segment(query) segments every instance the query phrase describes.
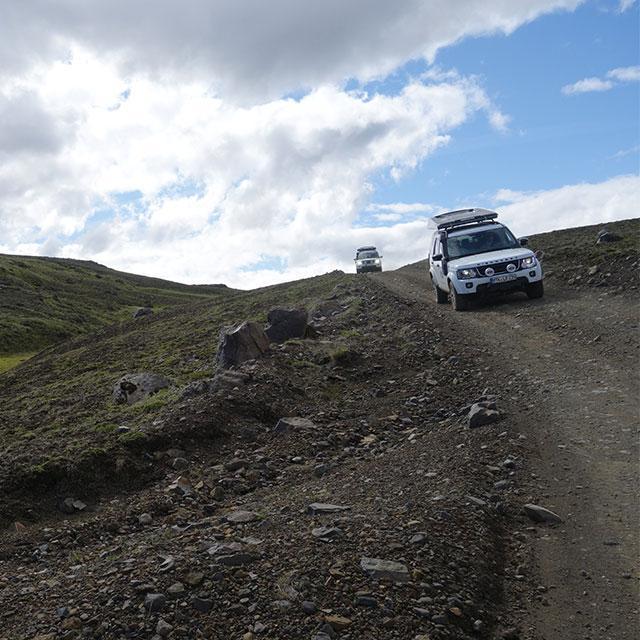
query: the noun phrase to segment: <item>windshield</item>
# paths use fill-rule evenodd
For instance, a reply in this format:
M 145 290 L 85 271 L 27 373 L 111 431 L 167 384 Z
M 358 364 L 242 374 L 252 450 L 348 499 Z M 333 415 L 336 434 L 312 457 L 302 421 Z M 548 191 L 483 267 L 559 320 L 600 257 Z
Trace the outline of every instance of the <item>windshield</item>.
M 378 252 L 376 251 L 365 251 L 358 253 L 357 259 L 367 259 L 378 258 L 379 256 Z
M 447 238 L 447 244 L 448 256 L 451 260 L 472 255 L 477 254 L 519 247 L 519 243 L 506 227 L 497 226 L 480 231 L 471 231 Z

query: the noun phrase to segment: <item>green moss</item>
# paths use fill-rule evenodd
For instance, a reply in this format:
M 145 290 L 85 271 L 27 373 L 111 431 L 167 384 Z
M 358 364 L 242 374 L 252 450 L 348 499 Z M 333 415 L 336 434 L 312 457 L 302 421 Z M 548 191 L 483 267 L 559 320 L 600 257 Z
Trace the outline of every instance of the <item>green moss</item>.
M 13 368 L 17 366 L 34 355 L 35 355 L 35 352 L 31 352 L 27 353 L 21 353 L 10 355 L 0 355 L 0 374 Z

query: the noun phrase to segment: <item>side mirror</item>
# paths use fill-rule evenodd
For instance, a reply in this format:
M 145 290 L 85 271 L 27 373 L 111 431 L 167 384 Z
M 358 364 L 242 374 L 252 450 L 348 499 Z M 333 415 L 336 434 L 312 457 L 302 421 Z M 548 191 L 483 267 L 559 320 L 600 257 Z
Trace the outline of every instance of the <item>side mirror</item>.
M 436 254 L 432 256 L 431 255 L 431 260 L 435 262 L 438 262 L 442 261 L 443 257 L 443 255 L 441 254 Z
M 523 237 L 518 239 L 519 241 L 520 246 L 524 246 L 523 247 L 528 245 L 528 237 Z

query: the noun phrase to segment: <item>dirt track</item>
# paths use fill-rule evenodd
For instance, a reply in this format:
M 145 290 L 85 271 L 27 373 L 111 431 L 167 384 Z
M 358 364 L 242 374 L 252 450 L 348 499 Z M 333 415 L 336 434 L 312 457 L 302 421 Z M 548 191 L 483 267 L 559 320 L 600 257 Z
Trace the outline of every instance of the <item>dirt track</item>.
M 497 389 L 516 428 L 528 438 L 530 482 L 523 490 L 530 492 L 531 500 L 558 512 L 565 522 L 557 528 L 539 528 L 531 536 L 539 586 L 533 599 L 513 582 L 507 593 L 513 607 L 523 604 L 527 609 L 522 635 L 543 640 L 576 639 L 620 640 L 638 638 L 638 423 L 638 304 L 633 300 L 592 289 L 579 294 L 552 287 L 543 300 L 533 302 L 519 296 L 465 313 L 456 313 L 448 306 L 437 305 L 429 288 L 424 263 L 373 277 L 396 293 L 425 306 L 424 314 L 433 314 L 467 343 L 487 350 L 495 368 L 512 375 L 513 385 L 529 389 L 527 406 L 510 401 L 508 389 Z

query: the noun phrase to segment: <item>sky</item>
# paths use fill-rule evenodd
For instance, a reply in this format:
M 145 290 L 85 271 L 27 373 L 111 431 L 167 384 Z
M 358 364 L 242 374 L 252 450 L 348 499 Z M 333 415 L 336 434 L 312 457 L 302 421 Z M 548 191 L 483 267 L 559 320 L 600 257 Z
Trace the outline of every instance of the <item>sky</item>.
M 223 283 L 243 289 L 340 270 L 353 271 L 354 249 L 361 245 L 378 245 L 388 269 L 424 258 L 427 247 L 427 218 L 444 210 L 475 206 L 493 208 L 517 236 L 638 216 L 640 212 L 640 110 L 639 9 L 637 0 L 309 0 L 82 0 L 4 0 L 0 32 L 0 253 L 91 259 L 116 269 L 190 283 Z

